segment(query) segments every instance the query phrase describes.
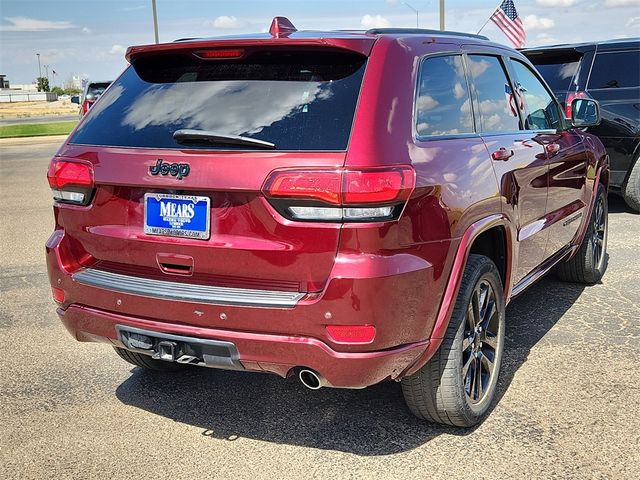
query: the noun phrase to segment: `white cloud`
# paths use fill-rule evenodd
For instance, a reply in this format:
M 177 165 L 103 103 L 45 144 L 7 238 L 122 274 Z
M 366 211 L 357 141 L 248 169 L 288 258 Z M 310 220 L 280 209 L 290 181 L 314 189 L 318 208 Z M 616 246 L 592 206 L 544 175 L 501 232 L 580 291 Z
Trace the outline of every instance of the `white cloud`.
M 536 0 L 536 3 L 541 6 L 550 7 L 568 7 L 574 5 L 576 2 L 576 0 Z
M 530 30 L 545 30 L 553 28 L 555 25 L 554 19 L 543 17 L 539 17 L 533 14 L 525 17 L 524 22 L 525 29 Z
M 81 30 L 81 32 L 87 34 L 91 34 L 92 32 L 92 30 L 91 29 L 87 27 L 83 27 Z
M 110 54 L 115 55 L 124 55 L 126 52 L 126 48 L 123 46 L 118 44 L 114 44 L 111 48 L 109 52 Z
M 626 27 L 640 27 L 640 16 L 636 16 L 638 17 L 633 17 L 629 19 L 626 23 Z
M 39 31 L 56 30 L 73 28 L 75 27 L 70 21 L 56 21 L 42 20 L 26 17 L 5 17 L 4 19 L 12 25 L 0 25 L 0 31 Z
M 207 26 L 212 26 L 216 28 L 227 29 L 232 29 L 241 27 L 243 24 L 237 17 L 233 16 L 219 16 L 212 21 L 214 22 L 207 22 Z
M 640 0 L 605 0 L 604 5 L 610 7 L 623 7 L 640 6 Z
M 367 29 L 374 28 L 386 28 L 391 27 L 391 23 L 385 18 L 380 15 L 371 15 L 367 14 L 362 17 L 361 22 L 361 26 Z
M 386 3 L 393 6 L 397 4 L 400 1 L 398 0 L 386 0 Z

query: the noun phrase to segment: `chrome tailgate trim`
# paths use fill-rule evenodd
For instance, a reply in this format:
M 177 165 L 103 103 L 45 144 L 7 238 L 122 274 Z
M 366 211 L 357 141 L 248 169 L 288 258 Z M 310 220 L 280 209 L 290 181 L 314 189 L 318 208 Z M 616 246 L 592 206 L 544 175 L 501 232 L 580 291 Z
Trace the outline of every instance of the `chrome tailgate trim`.
M 294 307 L 306 294 L 306 293 L 236 288 L 191 284 L 170 281 L 142 278 L 88 268 L 72 275 L 73 280 L 81 284 L 126 293 L 169 300 L 175 300 L 198 303 L 264 307 Z

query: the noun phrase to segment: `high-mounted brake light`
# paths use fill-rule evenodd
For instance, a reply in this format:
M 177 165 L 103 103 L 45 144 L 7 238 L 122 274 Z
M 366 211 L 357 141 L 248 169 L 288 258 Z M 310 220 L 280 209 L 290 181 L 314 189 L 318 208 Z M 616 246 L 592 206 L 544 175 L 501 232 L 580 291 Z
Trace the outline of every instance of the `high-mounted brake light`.
M 54 200 L 74 204 L 85 205 L 89 203 L 94 186 L 93 165 L 83 161 L 71 161 L 54 158 L 51 162 L 48 169 L 47 176 L 48 181 L 53 193 Z
M 587 98 L 588 96 L 586 92 L 582 91 L 578 91 L 576 92 L 570 92 L 567 94 L 565 106 L 565 117 L 570 120 L 572 120 L 572 104 L 573 100 Z
M 209 50 L 199 50 L 192 52 L 197 56 L 204 59 L 214 59 L 235 58 L 239 58 L 243 56 L 245 50 L 239 49 L 211 49 Z
M 359 222 L 393 220 L 399 216 L 415 185 L 415 171 L 409 166 L 369 169 L 299 170 L 275 170 L 264 184 L 263 191 L 272 204 L 281 214 L 292 219 L 308 221 L 361 221 Z

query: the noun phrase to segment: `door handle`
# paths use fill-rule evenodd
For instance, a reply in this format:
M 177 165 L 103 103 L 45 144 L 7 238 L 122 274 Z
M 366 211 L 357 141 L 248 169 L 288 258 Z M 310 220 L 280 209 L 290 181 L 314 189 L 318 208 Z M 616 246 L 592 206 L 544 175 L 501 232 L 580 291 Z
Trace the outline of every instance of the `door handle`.
M 192 256 L 164 253 L 157 253 L 156 259 L 161 271 L 168 274 L 190 276 L 193 274 L 194 260 Z
M 507 150 L 506 148 L 502 147 L 492 153 L 491 156 L 493 160 L 500 161 L 505 161 L 512 157 L 514 155 L 514 151 L 512 150 Z
M 553 155 L 557 154 L 560 150 L 561 148 L 559 144 L 555 143 L 550 143 L 546 145 L 546 150 L 548 154 Z

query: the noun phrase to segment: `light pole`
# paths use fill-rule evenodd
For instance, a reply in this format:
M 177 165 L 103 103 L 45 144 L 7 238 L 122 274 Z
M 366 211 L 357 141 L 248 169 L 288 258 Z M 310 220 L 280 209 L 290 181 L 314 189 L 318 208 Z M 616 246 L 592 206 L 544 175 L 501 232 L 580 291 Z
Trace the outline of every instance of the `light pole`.
M 440 0 L 440 30 L 443 31 L 445 30 L 445 0 Z
M 153 19 L 154 27 L 155 43 L 157 44 L 159 43 L 158 24 L 157 19 L 157 15 L 156 0 L 152 0 L 152 5 Z
M 40 60 L 40 55 L 41 54 L 37 53 L 36 54 L 38 60 L 39 74 L 39 78 L 43 77 L 42 76 Z
M 415 12 L 416 16 L 416 28 L 419 28 L 419 11 L 415 8 L 409 4 L 405 2 L 403 2 L 403 4 Z

